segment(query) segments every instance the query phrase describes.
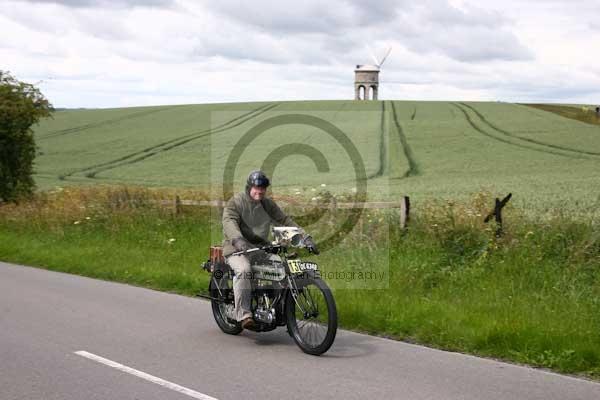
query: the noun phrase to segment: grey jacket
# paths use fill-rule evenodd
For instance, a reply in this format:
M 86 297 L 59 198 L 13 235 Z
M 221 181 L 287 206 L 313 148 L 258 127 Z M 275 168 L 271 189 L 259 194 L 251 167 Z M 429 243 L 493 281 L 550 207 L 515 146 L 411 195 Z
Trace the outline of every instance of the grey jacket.
M 299 227 L 294 221 L 281 210 L 273 200 L 265 198 L 261 201 L 256 201 L 251 198 L 247 192 L 241 192 L 233 196 L 227 203 L 224 209 L 222 219 L 224 243 L 223 244 L 223 255 L 227 256 L 236 251 L 231 242 L 235 238 L 244 238 L 252 244 L 257 246 L 265 244 L 269 241 L 269 235 L 271 226 L 292 226 Z

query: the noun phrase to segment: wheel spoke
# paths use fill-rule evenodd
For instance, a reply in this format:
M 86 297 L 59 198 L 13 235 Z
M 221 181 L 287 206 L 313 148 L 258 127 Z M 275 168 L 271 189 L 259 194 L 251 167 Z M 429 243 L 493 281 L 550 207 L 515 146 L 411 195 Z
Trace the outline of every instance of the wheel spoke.
M 301 329 L 305 327 L 305 325 L 309 322 L 305 320 L 302 320 L 297 323 L 298 328 Z
M 314 341 L 313 339 L 314 337 L 314 331 L 312 328 L 312 322 L 310 322 L 308 328 L 308 332 L 309 332 L 308 336 L 309 342 L 310 343 L 312 347 L 317 347 L 313 345 Z
M 317 345 L 321 344 L 324 338 L 324 337 L 322 338 L 321 334 L 321 330 L 319 326 L 315 322 L 314 327 L 315 336 L 317 340 L 317 342 L 316 340 Z
M 314 301 L 314 299 L 310 290 L 308 292 L 308 298 L 310 298 L 309 303 L 311 304 L 311 308 L 315 310 L 314 311 L 318 313 L 318 303 Z M 320 295 L 320 292 L 319 293 Z
M 320 288 L 314 284 L 304 287 L 298 291 L 297 302 L 295 309 L 296 327 L 301 340 L 309 347 L 316 348 L 326 340 L 328 329 L 329 314 L 327 310 L 326 301 L 324 294 Z

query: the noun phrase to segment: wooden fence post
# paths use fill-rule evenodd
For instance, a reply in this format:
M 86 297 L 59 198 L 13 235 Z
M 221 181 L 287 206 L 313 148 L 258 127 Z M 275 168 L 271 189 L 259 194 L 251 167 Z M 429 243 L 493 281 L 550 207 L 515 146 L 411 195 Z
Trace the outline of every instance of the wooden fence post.
M 329 217 L 330 222 L 329 222 L 332 226 L 335 222 L 335 221 L 337 214 L 337 201 L 334 196 L 330 200 L 330 204 L 329 209 L 330 219 Z
M 175 197 L 174 207 L 174 211 L 175 215 L 179 215 L 181 211 L 181 200 L 179 196 L 177 194 Z
M 501 237 L 503 234 L 503 230 L 502 209 L 512 197 L 512 193 L 509 193 L 502 201 L 498 198 L 495 199 L 495 206 L 493 211 L 488 214 L 484 220 L 484 224 L 490 221 L 492 217 L 495 217 L 496 225 L 497 223 L 496 237 Z
M 364 215 L 361 214 L 359 219 L 358 222 L 358 227 L 359 233 L 361 236 L 364 230 Z
M 400 208 L 400 228 L 404 230 L 407 226 L 409 220 L 410 208 L 410 200 L 408 196 L 403 196 L 401 201 Z

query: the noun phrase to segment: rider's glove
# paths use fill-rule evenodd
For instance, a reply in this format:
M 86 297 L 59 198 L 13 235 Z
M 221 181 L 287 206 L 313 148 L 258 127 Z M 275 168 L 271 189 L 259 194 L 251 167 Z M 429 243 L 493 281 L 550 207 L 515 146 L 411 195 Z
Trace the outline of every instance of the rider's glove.
M 245 251 L 251 248 L 250 244 L 246 239 L 242 238 L 236 238 L 232 240 L 232 244 L 236 251 Z
M 267 247 L 266 246 L 263 250 L 267 253 L 276 254 L 279 252 L 279 248 L 271 246 Z
M 308 251 L 317 255 L 321 252 L 318 249 L 311 236 L 306 236 L 304 239 L 304 244 Z

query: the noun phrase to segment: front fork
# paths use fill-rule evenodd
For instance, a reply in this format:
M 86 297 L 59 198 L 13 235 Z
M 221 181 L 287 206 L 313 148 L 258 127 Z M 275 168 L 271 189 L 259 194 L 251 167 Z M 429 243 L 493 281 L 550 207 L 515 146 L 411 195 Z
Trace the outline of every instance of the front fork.
M 303 315 L 306 315 L 306 311 L 300 304 L 298 300 L 298 295 L 299 297 L 300 290 L 297 285 L 296 280 L 292 278 L 289 274 L 287 278 L 290 289 L 290 290 L 292 297 L 296 305 Z

